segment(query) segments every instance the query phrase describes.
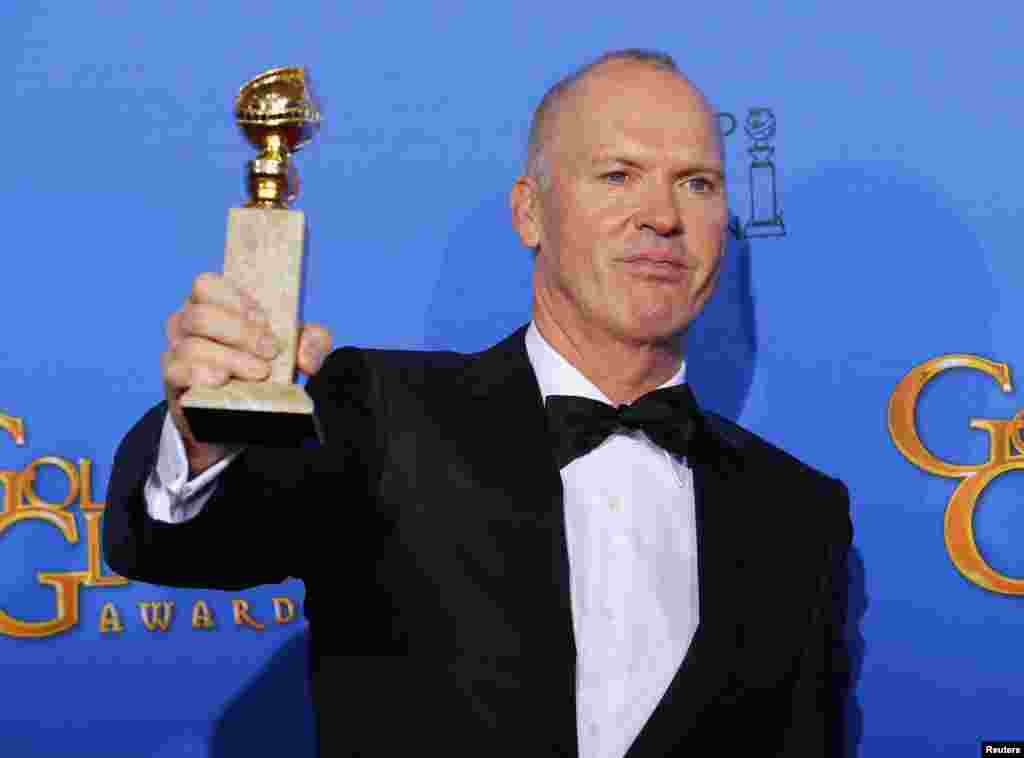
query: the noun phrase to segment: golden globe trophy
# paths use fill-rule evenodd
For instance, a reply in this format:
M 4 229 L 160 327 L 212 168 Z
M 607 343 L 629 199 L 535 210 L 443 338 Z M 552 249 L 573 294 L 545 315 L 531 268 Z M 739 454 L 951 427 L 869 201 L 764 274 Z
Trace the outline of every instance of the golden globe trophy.
M 288 157 L 310 142 L 320 126 L 320 113 L 304 68 L 277 68 L 262 73 L 242 87 L 235 103 L 236 121 L 249 142 L 261 152 L 248 166 L 248 189 L 250 197 L 244 208 L 229 209 L 224 270 L 225 277 L 254 296 L 266 311 L 272 330 L 284 348 L 274 360 L 268 380 L 256 382 L 233 380 L 220 387 L 192 386 L 182 398 L 183 412 L 196 438 L 202 442 L 247 443 L 278 447 L 293 446 L 320 431 L 313 412 L 313 402 L 303 387 L 294 383 L 299 330 L 299 312 L 305 227 L 304 213 L 287 209 L 298 193 L 298 179 Z

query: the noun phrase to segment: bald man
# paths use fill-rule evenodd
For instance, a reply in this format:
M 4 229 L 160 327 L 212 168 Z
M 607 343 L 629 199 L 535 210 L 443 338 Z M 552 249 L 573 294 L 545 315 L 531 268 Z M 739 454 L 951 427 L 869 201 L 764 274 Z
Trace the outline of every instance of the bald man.
M 277 345 L 256 302 L 218 275 L 200 274 L 185 305 L 168 319 L 168 347 L 162 358 L 166 397 L 131 430 L 118 451 L 108 496 L 103 542 L 110 567 L 127 577 L 176 586 L 236 589 L 298 576 L 305 582 L 312 646 L 314 696 L 322 755 L 397 756 L 437 750 L 447 755 L 611 758 L 709 754 L 819 756 L 838 754 L 839 710 L 847 668 L 843 638 L 845 561 L 852 536 L 846 487 L 723 418 L 701 410 L 685 382 L 685 333 L 715 288 L 724 250 L 728 216 L 722 148 L 714 114 L 703 95 L 663 53 L 629 50 L 607 54 L 554 86 L 539 105 L 532 124 L 526 171 L 511 188 L 512 221 L 523 243 L 534 251 L 533 320 L 493 347 L 475 355 L 343 348 L 326 357 L 331 336 L 323 326 L 307 326 L 300 339 L 300 367 L 307 375 L 327 444 L 302 450 L 236 449 L 200 443 L 192 436 L 178 401 L 188 386 L 266 377 Z

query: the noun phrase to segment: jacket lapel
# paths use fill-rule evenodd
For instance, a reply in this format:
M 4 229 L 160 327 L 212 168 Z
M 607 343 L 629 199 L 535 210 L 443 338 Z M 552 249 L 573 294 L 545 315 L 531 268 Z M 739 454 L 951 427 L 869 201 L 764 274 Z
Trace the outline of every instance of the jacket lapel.
M 551 659 L 537 662 L 546 668 L 545 678 L 551 689 L 536 693 L 537 720 L 554 740 L 558 755 L 577 756 L 576 713 L 576 653 L 571 606 L 569 566 L 565 528 L 562 481 L 554 456 L 539 386 L 525 350 L 526 325 L 478 356 L 464 373 L 464 389 L 493 434 L 484 450 L 469 451 L 487 480 L 502 482 L 506 492 L 514 494 L 517 508 L 535 521 L 538 528 L 528 533 L 542 535 L 536 542 L 516 545 L 531 555 L 532 574 L 522 579 L 535 607 L 536 620 L 552 643 L 547 649 Z
M 502 462 L 504 480 L 509 480 L 508 463 L 514 462 L 514 479 L 509 485 L 516 493 L 517 501 L 546 527 L 544 544 L 521 546 L 537 552 L 539 573 L 531 579 L 530 592 L 536 592 L 537 617 L 558 636 L 553 650 L 560 651 L 550 670 L 552 688 L 565 692 L 556 699 L 540 698 L 540 702 L 560 702 L 557 712 L 541 715 L 567 755 L 577 756 L 575 687 L 576 665 L 562 483 L 551 445 L 546 444 L 550 434 L 538 384 L 524 347 L 527 324 L 478 356 L 464 374 L 468 395 L 480 401 L 480 410 L 496 433 L 492 448 L 498 454 L 492 460 Z M 698 628 L 681 665 L 661 701 L 628 752 L 629 757 L 667 754 L 700 724 L 702 714 L 735 687 L 737 653 L 742 645 L 742 550 L 738 545 L 739 508 L 753 495 L 745 487 L 740 452 L 715 430 L 713 421 L 703 414 L 698 424 L 690 459 L 693 470 L 696 503 L 700 618 Z

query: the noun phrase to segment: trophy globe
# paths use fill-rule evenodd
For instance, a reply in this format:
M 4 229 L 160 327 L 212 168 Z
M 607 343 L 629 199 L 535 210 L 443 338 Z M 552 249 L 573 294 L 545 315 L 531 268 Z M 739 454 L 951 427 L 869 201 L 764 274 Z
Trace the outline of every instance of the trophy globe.
M 319 130 L 321 117 L 318 103 L 313 93 L 310 76 L 305 68 L 272 68 L 243 85 L 235 102 L 236 123 L 246 138 L 261 154 L 249 164 L 248 186 L 250 197 L 247 207 L 286 208 L 298 195 L 298 179 L 288 157 L 308 144 Z

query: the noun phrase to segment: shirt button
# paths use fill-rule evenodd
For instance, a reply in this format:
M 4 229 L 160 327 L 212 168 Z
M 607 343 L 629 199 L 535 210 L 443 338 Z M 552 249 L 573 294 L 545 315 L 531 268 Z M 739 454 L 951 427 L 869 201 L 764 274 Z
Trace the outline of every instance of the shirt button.
M 611 495 L 608 499 L 608 503 L 610 510 L 614 511 L 618 511 L 622 509 L 622 498 L 616 495 Z

